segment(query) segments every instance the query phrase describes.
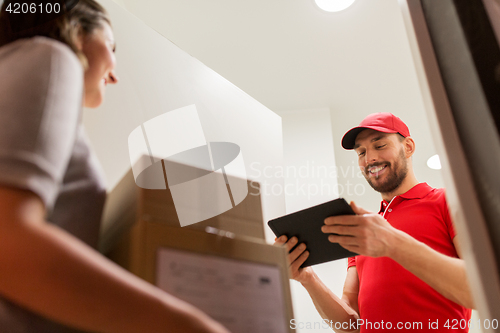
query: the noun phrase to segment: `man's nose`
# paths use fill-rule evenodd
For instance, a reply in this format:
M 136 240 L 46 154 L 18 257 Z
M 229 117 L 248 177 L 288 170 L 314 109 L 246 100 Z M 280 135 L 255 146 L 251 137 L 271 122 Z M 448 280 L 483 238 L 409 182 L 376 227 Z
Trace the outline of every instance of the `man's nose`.
M 377 161 L 378 156 L 376 152 L 372 150 L 367 150 L 365 154 L 365 165 L 368 165 Z

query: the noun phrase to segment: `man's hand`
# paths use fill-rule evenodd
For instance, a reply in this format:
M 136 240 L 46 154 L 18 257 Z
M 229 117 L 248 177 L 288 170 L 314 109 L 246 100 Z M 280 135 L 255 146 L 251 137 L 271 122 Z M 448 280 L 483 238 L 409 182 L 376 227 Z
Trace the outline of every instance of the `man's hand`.
M 359 207 L 354 202 L 350 202 L 351 207 L 357 215 L 346 215 L 329 217 L 325 219 L 325 224 L 322 228 L 322 232 L 331 234 L 328 238 L 330 242 L 339 244 L 348 250 L 363 255 L 373 257 L 378 257 L 389 256 L 392 246 L 391 238 L 400 231 L 394 228 L 381 216 L 377 214 L 369 212 Z
M 275 239 L 275 245 L 285 245 L 289 253 L 288 258 L 290 266 L 291 277 L 302 284 L 311 297 L 314 305 L 323 319 L 327 320 L 332 323 L 346 323 L 348 328 L 351 322 L 355 322 L 359 319 L 358 302 L 357 297 L 359 289 L 359 279 L 357 274 L 356 267 L 352 267 L 348 270 L 342 299 L 335 295 L 319 278 L 311 267 L 300 268 L 307 258 L 308 254 L 305 244 L 298 245 L 291 253 L 290 250 L 294 248 L 298 241 L 297 237 L 291 237 L 289 241 L 285 235 Z M 335 330 L 339 332 L 345 331 Z M 351 333 L 360 332 L 358 331 L 352 332 Z
M 306 249 L 306 245 L 303 243 L 298 246 L 291 252 L 289 251 L 297 244 L 298 240 L 297 237 L 293 237 L 289 240 L 287 240 L 287 237 L 283 235 L 275 240 L 274 245 L 285 245 L 289 253 L 288 256 L 288 260 L 290 265 L 289 270 L 290 268 L 291 278 L 301 283 L 308 281 L 313 275 L 313 271 L 310 267 L 300 268 L 300 267 L 305 261 L 308 257 L 309 253 Z

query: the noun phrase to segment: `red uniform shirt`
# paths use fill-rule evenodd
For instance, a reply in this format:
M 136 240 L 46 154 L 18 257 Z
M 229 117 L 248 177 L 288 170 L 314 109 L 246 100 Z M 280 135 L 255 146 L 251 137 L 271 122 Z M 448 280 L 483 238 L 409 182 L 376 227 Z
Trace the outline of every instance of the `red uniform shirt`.
M 471 315 L 471 311 L 447 299 L 417 277 L 388 257 L 374 258 L 359 255 L 349 259 L 348 267 L 356 266 L 360 283 L 359 287 L 358 304 L 361 318 L 364 322 L 360 329 L 362 333 L 404 329 L 417 332 L 468 332 L 467 325 Z M 443 189 L 434 189 L 425 183 L 420 183 L 407 192 L 394 198 L 390 203 L 383 200 L 379 214 L 383 215 L 392 226 L 403 231 L 439 252 L 452 257 L 458 257 L 453 241 L 455 233 L 449 214 Z

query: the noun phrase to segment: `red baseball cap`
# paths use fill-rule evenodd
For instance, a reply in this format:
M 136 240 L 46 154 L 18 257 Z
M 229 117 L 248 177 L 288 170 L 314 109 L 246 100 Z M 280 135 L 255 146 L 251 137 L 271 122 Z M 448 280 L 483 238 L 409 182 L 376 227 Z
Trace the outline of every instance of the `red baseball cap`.
M 399 118 L 390 113 L 373 113 L 364 118 L 358 126 L 353 128 L 346 132 L 342 139 L 341 144 L 344 149 L 353 149 L 355 144 L 355 140 L 358 134 L 362 131 L 366 129 L 372 129 L 380 132 L 387 133 L 398 133 L 405 137 L 411 136 L 409 130 L 406 124 Z

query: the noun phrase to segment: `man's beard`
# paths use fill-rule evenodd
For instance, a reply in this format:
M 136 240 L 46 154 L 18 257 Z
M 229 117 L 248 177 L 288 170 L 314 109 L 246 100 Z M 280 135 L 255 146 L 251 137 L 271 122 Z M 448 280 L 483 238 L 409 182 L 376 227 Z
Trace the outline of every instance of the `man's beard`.
M 364 176 L 367 181 L 372 188 L 376 191 L 382 193 L 391 193 L 399 187 L 406 177 L 408 172 L 408 168 L 406 158 L 405 158 L 403 149 L 400 149 L 399 159 L 392 164 L 388 162 L 384 162 L 376 163 L 369 166 L 387 165 L 387 167 L 390 171 L 390 174 L 386 176 L 386 181 L 377 185 L 373 184 L 369 175 L 368 167 L 365 168 Z

